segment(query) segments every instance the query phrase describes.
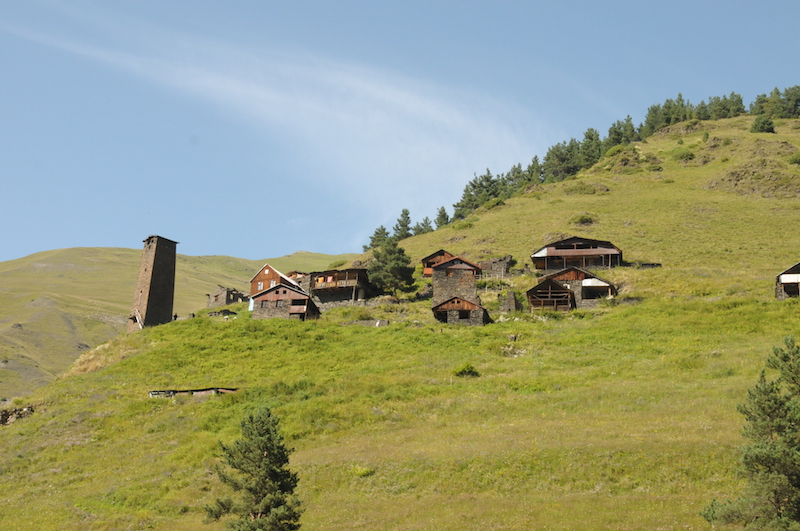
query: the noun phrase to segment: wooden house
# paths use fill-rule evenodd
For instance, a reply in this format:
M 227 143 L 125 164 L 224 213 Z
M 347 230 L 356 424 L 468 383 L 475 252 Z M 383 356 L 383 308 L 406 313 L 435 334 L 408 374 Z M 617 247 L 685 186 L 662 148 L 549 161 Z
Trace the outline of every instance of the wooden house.
M 350 268 L 341 270 L 331 270 L 298 275 L 298 282 L 301 288 L 311 295 L 318 305 L 333 305 L 343 303 L 349 304 L 354 302 L 363 301 L 376 295 L 378 291 L 369 281 L 367 270 L 362 268 Z
M 457 297 L 453 297 L 434 306 L 432 309 L 434 316 L 438 321 L 449 324 L 458 324 L 476 326 L 482 326 L 491 322 L 488 312 L 479 304 Z
M 527 299 L 531 310 L 548 309 L 566 311 L 573 310 L 576 306 L 574 292 L 570 289 L 557 281 L 545 278 L 535 286 L 526 292 Z
M 775 292 L 777 300 L 782 300 L 788 297 L 796 297 L 800 296 L 800 263 L 798 263 L 777 275 L 776 280 L 776 287 Z
M 448 252 L 442 249 L 441 249 L 421 260 L 423 267 L 423 277 L 431 277 L 433 273 L 433 268 L 434 266 L 455 256 Z
M 577 267 L 570 267 L 541 278 L 554 280 L 573 291 L 575 298 L 576 306 L 580 307 L 584 301 L 614 297 L 617 293 L 616 287 L 610 282 L 590 272 Z
M 310 295 L 302 290 L 299 286 L 279 283 L 252 296 L 253 305 L 252 314 L 252 319 L 286 318 L 303 320 L 320 318 L 320 311 Z
M 596 300 L 615 296 L 617 292 L 616 287 L 610 282 L 588 271 L 575 267 L 570 267 L 541 278 L 536 286 L 527 292 L 527 297 L 531 309 L 549 308 L 560 310 L 569 310 L 577 308 L 590 306 Z
M 531 256 L 535 268 L 541 270 L 548 270 L 563 269 L 572 266 L 583 268 L 604 268 L 620 266 L 623 262 L 622 251 L 610 242 L 577 237 L 573 237 L 551 243 L 535 251 Z
M 253 296 L 279 284 L 298 287 L 300 286 L 296 281 L 290 278 L 268 264 L 265 264 L 250 281 L 250 294 L 251 300 Z

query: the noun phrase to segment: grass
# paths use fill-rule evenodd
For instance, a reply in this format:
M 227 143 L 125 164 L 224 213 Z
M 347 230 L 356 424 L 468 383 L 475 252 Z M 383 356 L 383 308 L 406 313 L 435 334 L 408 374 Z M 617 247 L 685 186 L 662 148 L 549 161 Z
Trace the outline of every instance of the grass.
M 615 154 L 570 182 L 544 185 L 489 210 L 480 210 L 466 222 L 402 242 L 415 261 L 441 247 L 472 260 L 513 254 L 520 263 L 555 234 L 578 234 L 614 242 L 630 261 L 663 263 L 660 269 L 617 268 L 600 274 L 617 285 L 621 296 L 594 309 L 570 313 L 513 313 L 482 328 L 448 327 L 433 320 L 429 301 L 335 309 L 316 322 L 252 321 L 245 310 L 232 320 L 202 317 L 116 337 L 104 346 L 84 353 L 71 372 L 25 399 L 37 405 L 37 414 L 0 430 L 0 519 L 6 528 L 18 530 L 197 529 L 222 530 L 223 524 L 202 525 L 202 505 L 225 493 L 211 470 L 219 458 L 217 442 L 237 438 L 240 418 L 257 405 L 268 403 L 280 418 L 300 480 L 304 529 L 502 530 L 525 529 L 709 529 L 698 513 L 711 499 L 735 497 L 743 485 L 736 471 L 743 419 L 734 408 L 755 381 L 772 346 L 800 328 L 800 300 L 774 300 L 774 276 L 797 261 L 798 236 L 788 228 L 800 223 L 800 203 L 789 193 L 800 179 L 800 169 L 786 160 L 800 142 L 800 129 L 780 123 L 774 136 L 748 134 L 750 116 L 670 130 Z M 149 389 L 239 387 L 239 393 L 209 398 L 148 399 Z M 484 285 L 480 296 L 491 309 L 501 289 L 523 293 L 537 281 L 531 274 Z M 729 186 L 735 174 L 763 158 L 778 178 L 746 179 L 743 189 Z M 572 227 L 570 217 L 589 211 L 597 221 L 588 227 Z M 390 320 L 390 326 L 378 328 L 345 324 L 365 318 Z M 678 138 L 695 156 L 690 160 L 672 160 Z M 480 376 L 462 379 L 454 374 L 469 365 Z
M 110 339 L 124 330 L 137 278 L 141 250 L 109 248 L 75 248 L 42 252 L 19 259 L 0 263 L 0 330 L 0 361 L 8 359 L 0 368 L 0 399 L 25 394 L 49 381 L 66 370 L 81 353 Z M 175 312 L 183 316 L 205 306 L 206 293 L 211 293 L 220 284 L 248 291 L 248 281 L 266 260 L 255 261 L 222 256 L 193 257 L 177 255 Z M 279 268 L 315 270 L 326 269 L 330 263 L 340 257 L 351 259 L 356 255 L 328 255 L 301 252 L 269 260 Z

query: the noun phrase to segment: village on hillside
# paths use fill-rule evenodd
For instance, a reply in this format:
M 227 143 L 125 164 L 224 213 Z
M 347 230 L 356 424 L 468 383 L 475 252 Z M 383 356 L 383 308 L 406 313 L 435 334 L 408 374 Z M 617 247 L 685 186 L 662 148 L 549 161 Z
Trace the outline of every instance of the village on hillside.
M 432 279 L 429 293 L 433 317 L 440 323 L 479 326 L 491 323 L 492 319 L 478 294 L 478 281 L 483 278 L 504 278 L 534 271 L 538 282 L 525 292 L 528 311 L 548 310 L 565 311 L 596 306 L 599 301 L 617 296 L 617 287 L 593 271 L 631 265 L 624 261 L 622 250 L 611 242 L 574 236 L 549 243 L 530 254 L 531 263 L 520 269 L 512 270 L 513 256 L 476 263 L 441 249 L 421 259 L 422 277 Z M 284 273 L 265 263 L 250 280 L 249 295 L 223 285 L 207 296 L 207 308 L 215 308 L 248 301 L 253 319 L 282 318 L 304 320 L 317 319 L 327 309 L 344 306 L 368 305 L 382 293 L 370 280 L 366 266 L 357 260 L 350 268 L 311 272 L 291 271 Z M 128 319 L 128 332 L 178 319 L 173 313 L 174 286 L 177 242 L 152 234 L 145 241 L 133 306 Z M 778 299 L 800 296 L 800 262 L 777 275 L 775 292 Z M 511 290 L 499 296 L 499 312 L 523 311 L 524 305 Z M 638 263 L 639 268 L 661 267 L 659 263 Z M 227 316 L 233 312 L 224 309 L 211 314 Z

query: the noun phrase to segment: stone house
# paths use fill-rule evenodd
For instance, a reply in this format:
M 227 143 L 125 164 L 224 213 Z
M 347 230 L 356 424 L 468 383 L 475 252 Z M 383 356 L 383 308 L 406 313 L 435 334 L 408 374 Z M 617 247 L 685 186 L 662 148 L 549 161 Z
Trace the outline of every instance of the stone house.
M 777 300 L 783 300 L 789 297 L 796 297 L 800 296 L 800 263 L 798 263 L 786 270 L 776 276 L 776 283 L 775 292 Z
M 433 293 L 432 304 L 436 305 L 450 298 L 457 297 L 471 301 L 475 301 L 480 305 L 480 300 L 477 293 L 477 280 L 482 271 L 478 265 L 456 256 L 448 259 L 437 264 L 433 267 L 432 278 Z
M 219 285 L 218 289 L 210 294 L 206 294 L 207 298 L 207 308 L 223 306 L 249 300 L 248 296 L 233 288 L 229 288 Z
M 460 257 L 451 257 L 432 266 L 432 284 L 433 288 L 432 303 L 432 310 L 435 318 L 442 322 L 457 324 L 481 325 L 491 322 L 487 311 L 483 308 L 477 292 L 477 279 L 481 272 L 481 267 Z
M 621 266 L 623 264 L 622 251 L 611 242 L 577 237 L 573 237 L 548 244 L 534 252 L 531 257 L 535 268 L 541 270 L 559 270 L 573 266 L 583 268 L 605 268 Z
M 441 322 L 451 324 L 459 324 L 475 326 L 482 326 L 491 322 L 488 312 L 479 304 L 458 297 L 454 297 L 431 307 L 435 318 Z
M 500 277 L 504 277 L 509 275 L 511 266 L 513 259 L 512 255 L 507 255 L 501 258 L 494 258 L 484 261 L 478 263 L 482 270 L 482 275 L 490 275 Z
M 317 319 L 320 315 L 320 310 L 310 296 L 297 285 L 277 284 L 256 294 L 251 298 L 252 304 L 252 319 L 285 318 L 298 319 L 304 321 L 308 319 Z

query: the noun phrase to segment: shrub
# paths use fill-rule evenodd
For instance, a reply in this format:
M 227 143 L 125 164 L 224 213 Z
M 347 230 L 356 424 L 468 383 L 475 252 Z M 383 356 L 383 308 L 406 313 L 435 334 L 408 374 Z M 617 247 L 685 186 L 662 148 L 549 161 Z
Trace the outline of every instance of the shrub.
M 750 129 L 750 133 L 775 133 L 774 124 L 772 120 L 767 114 L 762 114 L 757 116 L 752 125 Z
M 684 148 L 677 148 L 672 151 L 672 156 L 673 160 L 678 161 L 688 161 L 694 159 L 695 155 L 690 149 Z
M 800 165 L 800 151 L 798 151 L 794 153 L 788 158 L 788 162 L 791 164 Z
M 563 188 L 564 192 L 568 195 L 591 195 L 597 193 L 597 188 L 593 185 L 587 183 L 583 181 L 579 181 L 572 184 L 565 184 Z
M 488 201 L 483 205 L 486 210 L 489 210 L 496 207 L 500 206 L 505 205 L 504 201 L 502 199 L 498 198 L 493 198 Z
M 466 363 L 462 366 L 453 372 L 454 376 L 467 378 L 468 377 L 479 377 L 480 375 L 476 368 L 472 364 Z
M 577 225 L 587 226 L 596 223 L 597 221 L 593 215 L 587 212 L 582 212 L 584 213 L 577 214 L 573 216 L 569 219 L 569 223 Z

